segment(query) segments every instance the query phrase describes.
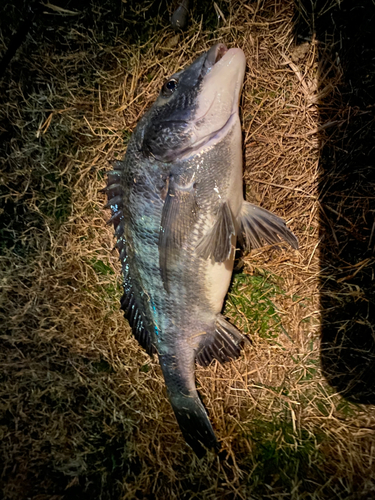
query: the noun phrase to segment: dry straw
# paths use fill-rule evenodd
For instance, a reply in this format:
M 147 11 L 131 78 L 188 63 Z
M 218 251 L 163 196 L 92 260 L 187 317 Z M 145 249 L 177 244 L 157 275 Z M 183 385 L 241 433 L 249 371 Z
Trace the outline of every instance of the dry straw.
M 356 498 L 355 491 L 370 492 L 374 485 L 369 472 L 374 458 L 374 410 L 347 403 L 326 384 L 319 369 L 319 213 L 318 194 L 320 140 L 329 136 L 329 128 L 319 128 L 318 101 L 339 83 L 340 68 L 320 68 L 317 57 L 318 45 L 314 38 L 297 47 L 293 37 L 293 2 L 268 0 L 249 3 L 240 1 L 211 6 L 211 25 L 198 15 L 192 18 L 186 34 L 173 34 L 161 12 L 147 26 L 152 38 L 133 42 L 128 33 L 118 34 L 115 20 L 103 34 L 98 19 L 107 13 L 99 1 L 93 11 L 98 29 L 85 30 L 79 20 L 58 26 L 59 49 L 29 39 L 7 72 L 7 94 L 2 98 L 1 119 L 14 138 L 7 144 L 1 174 L 5 226 L 1 264 L 2 381 L 0 390 L 2 475 L 4 499 L 124 498 L 207 498 L 294 498 Z M 157 359 L 150 359 L 136 343 L 119 309 L 121 290 L 120 269 L 102 193 L 110 160 L 124 156 L 126 143 L 139 118 L 156 97 L 165 78 L 194 60 L 201 53 L 218 41 L 244 49 L 248 65 L 241 102 L 247 198 L 285 218 L 300 240 L 300 250 L 267 248 L 244 256 L 242 272 L 227 305 L 228 314 L 249 332 L 252 342 L 237 362 L 197 369 L 199 389 L 224 452 L 221 458 L 209 456 L 200 463 L 184 443 L 169 404 Z M 242 300 L 256 292 L 256 282 L 262 288 L 256 303 L 266 305 L 266 327 L 244 313 Z M 143 11 L 131 12 L 135 23 L 147 10 Z

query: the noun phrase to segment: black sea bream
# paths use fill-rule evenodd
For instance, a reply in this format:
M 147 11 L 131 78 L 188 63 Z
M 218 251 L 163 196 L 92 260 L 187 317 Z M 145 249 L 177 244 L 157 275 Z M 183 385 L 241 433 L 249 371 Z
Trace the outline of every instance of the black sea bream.
M 200 457 L 207 449 L 219 450 L 219 445 L 208 417 L 195 386 L 195 362 L 205 366 L 215 358 L 221 362 L 237 358 L 246 338 L 220 314 L 231 279 L 237 238 L 249 249 L 286 240 L 294 249 L 298 246 L 296 238 L 281 219 L 267 211 L 243 200 L 241 129 L 238 110 L 246 63 L 243 51 L 237 48 L 228 50 L 223 44 L 217 44 L 185 69 L 175 74 L 165 83 L 157 100 L 139 122 L 130 140 L 124 160 L 116 162 L 109 176 L 107 191 L 123 271 L 124 291 L 121 304 L 136 338 L 149 354 L 158 354 L 170 401 L 185 440 Z

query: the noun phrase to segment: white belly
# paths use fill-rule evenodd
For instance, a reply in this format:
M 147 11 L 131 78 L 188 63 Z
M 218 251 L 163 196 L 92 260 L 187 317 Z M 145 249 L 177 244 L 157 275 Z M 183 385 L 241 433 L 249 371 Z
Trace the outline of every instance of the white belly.
M 212 306 L 214 313 L 217 314 L 221 312 L 223 306 L 223 302 L 230 284 L 233 269 L 234 255 L 234 251 L 233 249 L 230 259 L 222 263 L 213 263 L 210 260 L 206 269 L 206 284 L 207 294 Z
M 229 259 L 222 263 L 214 263 L 212 260 L 207 262 L 206 281 L 206 289 L 214 310 L 216 314 L 222 311 L 223 302 L 228 290 L 233 270 L 235 251 L 237 238 L 237 234 L 236 237 L 232 237 L 232 251 Z M 237 218 L 240 212 L 243 201 L 242 159 L 241 132 L 239 118 L 234 125 L 234 139 L 232 143 L 231 159 L 231 166 L 227 165 L 231 170 L 230 180 L 226 194 L 226 200 L 231 210 L 234 220 L 237 233 L 239 224 L 238 226 Z

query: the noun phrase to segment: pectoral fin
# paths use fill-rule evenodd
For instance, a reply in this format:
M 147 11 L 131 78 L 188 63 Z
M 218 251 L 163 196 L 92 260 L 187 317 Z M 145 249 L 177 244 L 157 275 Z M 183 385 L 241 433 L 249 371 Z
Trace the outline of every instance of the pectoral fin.
M 167 290 L 168 288 L 168 282 L 170 278 L 170 272 L 177 259 L 179 251 L 188 237 L 195 221 L 198 208 L 195 197 L 195 188 L 193 183 L 187 186 L 179 186 L 171 175 L 169 179 L 168 191 L 166 196 L 162 213 L 159 240 L 159 263 L 162 279 Z
M 232 238 L 235 234 L 235 229 L 232 214 L 228 205 L 225 201 L 220 207 L 215 223 L 206 235 L 204 235 L 197 245 L 195 250 L 196 254 L 204 259 L 213 258 L 215 262 L 223 262 L 228 259 L 232 250 Z
M 272 244 L 279 243 L 283 240 L 290 244 L 294 249 L 298 249 L 298 241 L 296 237 L 288 228 L 283 220 L 274 214 L 260 207 L 244 201 L 241 210 L 239 218 L 242 233 L 245 239 L 245 245 L 247 249 L 259 248 L 267 244 Z

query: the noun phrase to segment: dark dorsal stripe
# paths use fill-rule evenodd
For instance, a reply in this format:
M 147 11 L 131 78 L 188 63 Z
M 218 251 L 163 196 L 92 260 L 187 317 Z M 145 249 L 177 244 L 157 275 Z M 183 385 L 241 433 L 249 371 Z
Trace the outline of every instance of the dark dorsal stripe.
M 114 164 L 115 169 L 108 173 L 108 181 L 106 190 L 108 202 L 105 208 L 110 208 L 113 216 L 109 219 L 108 224 L 113 224 L 115 231 L 115 235 L 117 239 L 116 246 L 119 252 L 122 266 L 124 294 L 121 299 L 121 307 L 124 312 L 125 317 L 128 321 L 132 329 L 134 336 L 149 355 L 156 354 L 156 349 L 152 342 L 151 335 L 145 327 L 141 308 L 140 306 L 141 302 L 137 296 L 134 289 L 129 271 L 128 257 L 126 253 L 126 242 L 123 235 L 124 231 L 123 198 L 123 192 L 121 184 L 121 161 Z

